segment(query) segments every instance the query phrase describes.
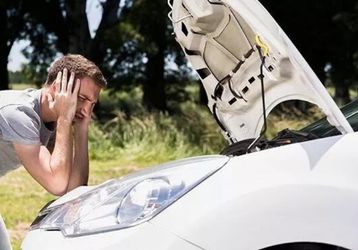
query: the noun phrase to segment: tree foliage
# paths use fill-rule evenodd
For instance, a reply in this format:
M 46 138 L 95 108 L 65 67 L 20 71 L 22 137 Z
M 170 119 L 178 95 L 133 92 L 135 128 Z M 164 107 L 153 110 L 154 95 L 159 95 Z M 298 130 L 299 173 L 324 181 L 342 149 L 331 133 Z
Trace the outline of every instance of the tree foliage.
M 173 47 L 174 39 L 170 38 L 171 28 L 167 16 L 168 8 L 165 1 L 156 0 L 150 1 L 139 0 L 135 1 L 108 0 L 98 1 L 101 6 L 102 13 L 100 23 L 93 38 L 89 29 L 86 11 L 86 0 L 78 0 L 74 1 L 68 0 L 41 0 L 35 5 L 29 1 L 20 1 L 23 7 L 23 26 L 17 39 L 28 39 L 32 44 L 23 52 L 30 61 L 23 71 L 36 83 L 40 84 L 45 79 L 47 68 L 58 54 L 77 53 L 84 55 L 101 67 L 109 81 L 111 88 L 115 89 L 131 87 L 139 82 L 143 84 L 143 103 L 150 109 L 167 110 L 165 88 L 167 79 L 180 75 L 172 71 L 165 72 L 166 58 L 175 57 L 175 53 L 183 57 L 178 51 L 178 46 Z
M 1 0 L 0 5 L 0 26 L 1 30 L 0 45 L 0 88 L 8 88 L 6 67 L 8 54 L 15 39 L 28 39 L 32 44 L 23 52 L 30 61 L 23 71 L 35 82 L 41 84 L 45 78 L 47 68 L 58 54 L 80 53 L 92 60 L 103 70 L 113 91 L 120 89 L 129 89 L 142 83 L 143 93 L 143 103 L 150 109 L 168 110 L 167 95 L 175 92 L 175 98 L 182 96 L 182 89 L 190 74 L 183 54 L 171 35 L 172 29 L 167 14 L 169 10 L 165 0 L 98 0 L 102 11 L 100 24 L 93 37 L 89 29 L 86 8 L 86 0 L 37 0 L 36 4 L 28 0 Z M 347 89 L 358 81 L 358 45 L 357 41 L 358 25 L 358 6 L 354 0 L 300 1 L 288 0 L 284 1 L 260 0 L 288 34 L 324 83 L 328 78 L 336 87 L 336 98 L 346 102 L 349 98 Z
M 300 1 L 288 0 L 279 2 L 272 0 L 261 0 L 263 4 L 268 10 L 292 40 L 309 63 L 321 80 L 324 82 L 328 80 L 332 82 L 336 89 L 335 97 L 338 102 L 345 103 L 349 101 L 349 87 L 356 83 L 358 79 L 357 57 L 355 57 L 358 50 L 357 35 L 358 28 L 357 21 L 358 6 L 355 0 L 346 0 L 342 1 L 336 0 L 318 1 L 304 0 Z
M 8 89 L 9 85 L 8 84 L 9 79 L 7 69 L 8 60 L 8 56 L 13 45 L 15 41 L 18 37 L 20 32 L 23 30 L 24 24 L 23 15 L 24 17 L 24 10 L 23 5 L 21 0 L 4 0 L 0 2 L 0 90 L 4 89 Z

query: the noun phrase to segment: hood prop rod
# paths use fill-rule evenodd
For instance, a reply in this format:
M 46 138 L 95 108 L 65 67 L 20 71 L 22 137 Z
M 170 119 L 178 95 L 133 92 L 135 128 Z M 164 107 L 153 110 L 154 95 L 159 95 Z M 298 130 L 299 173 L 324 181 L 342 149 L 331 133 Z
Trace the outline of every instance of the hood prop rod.
M 265 60 L 267 53 L 267 47 L 264 45 L 263 44 L 265 50 L 263 55 L 261 50 L 261 46 L 259 45 L 257 45 L 258 52 L 261 60 L 260 71 L 260 75 L 258 76 L 260 80 L 261 84 L 261 92 L 263 111 L 264 125 L 263 129 L 260 134 L 249 146 L 246 151 L 246 153 L 250 153 L 254 147 L 258 144 L 265 134 L 267 129 L 267 119 L 266 112 L 265 97 L 264 82 L 264 78 L 263 69 L 265 65 Z M 257 35 L 258 39 L 260 38 Z

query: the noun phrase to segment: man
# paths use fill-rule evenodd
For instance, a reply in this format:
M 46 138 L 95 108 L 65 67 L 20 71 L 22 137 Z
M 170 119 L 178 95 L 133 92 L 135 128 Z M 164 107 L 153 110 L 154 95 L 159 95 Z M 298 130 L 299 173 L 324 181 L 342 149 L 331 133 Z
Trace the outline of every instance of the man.
M 88 180 L 89 163 L 88 156 L 88 130 L 94 105 L 98 99 L 101 88 L 106 86 L 106 80 L 97 66 L 92 62 L 80 55 L 67 55 L 54 62 L 49 70 L 47 79 L 42 89 L 37 90 L 31 89 L 21 91 L 9 90 L 0 92 L 0 176 L 22 164 L 32 177 L 50 193 L 59 196 L 81 185 L 86 185 Z M 1 216 L 0 217 L 0 249 L 10 248 Z

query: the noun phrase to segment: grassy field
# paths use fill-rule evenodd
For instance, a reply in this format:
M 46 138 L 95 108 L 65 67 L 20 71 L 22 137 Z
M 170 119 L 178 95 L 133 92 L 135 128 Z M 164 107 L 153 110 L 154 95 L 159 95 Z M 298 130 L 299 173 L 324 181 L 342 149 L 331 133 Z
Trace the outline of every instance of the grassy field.
M 21 241 L 28 230 L 29 226 L 36 216 L 39 210 L 49 201 L 57 198 L 47 193 L 40 185 L 35 182 L 25 170 L 22 167 L 17 170 L 10 173 L 0 180 L 0 209 L 10 234 L 12 243 L 14 250 L 20 249 Z M 104 162 L 91 161 L 90 166 L 91 170 L 90 177 L 90 184 L 97 184 L 111 178 L 116 178 L 124 174 L 132 171 L 144 166 L 139 166 L 134 162 L 123 162 L 122 159 L 115 159 Z
M 104 120 L 94 121 L 91 127 L 89 138 L 90 156 L 90 185 L 97 184 L 111 178 L 116 178 L 127 173 L 138 169 L 167 161 L 195 155 L 218 153 L 226 144 L 214 120 L 205 107 L 200 106 L 191 100 L 180 105 L 181 112 L 174 115 L 159 113 L 147 113 L 140 105 L 141 92 L 137 89 L 130 93 L 119 92 L 114 95 L 105 90 L 101 97 L 101 109 L 107 112 Z M 3 216 L 9 230 L 14 250 L 20 249 L 20 244 L 30 225 L 40 209 L 50 200 L 56 198 L 49 194 L 38 185 L 22 167 L 0 179 L 0 212 Z M 277 131 L 288 127 L 293 128 L 300 128 L 321 115 L 316 109 L 312 108 L 303 114 L 296 110 L 287 111 L 283 109 L 273 112 L 268 121 L 269 129 L 267 136 L 272 138 Z M 17 89 L 31 86 L 29 85 L 13 85 Z M 131 111 L 131 115 L 125 114 L 123 110 Z

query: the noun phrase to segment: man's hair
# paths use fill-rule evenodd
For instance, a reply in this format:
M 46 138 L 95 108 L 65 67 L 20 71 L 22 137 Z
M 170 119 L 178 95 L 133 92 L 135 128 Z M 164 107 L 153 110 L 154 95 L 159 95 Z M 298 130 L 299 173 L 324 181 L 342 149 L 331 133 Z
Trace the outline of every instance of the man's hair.
M 79 78 L 88 77 L 94 80 L 95 83 L 101 87 L 105 87 L 107 84 L 107 82 L 103 75 L 101 71 L 93 62 L 81 55 L 77 54 L 68 54 L 55 61 L 51 66 L 48 72 L 46 83 L 48 85 L 52 84 L 55 80 L 57 76 L 58 72 L 62 71 L 65 68 L 67 68 L 68 72 L 75 72 L 75 78 Z

